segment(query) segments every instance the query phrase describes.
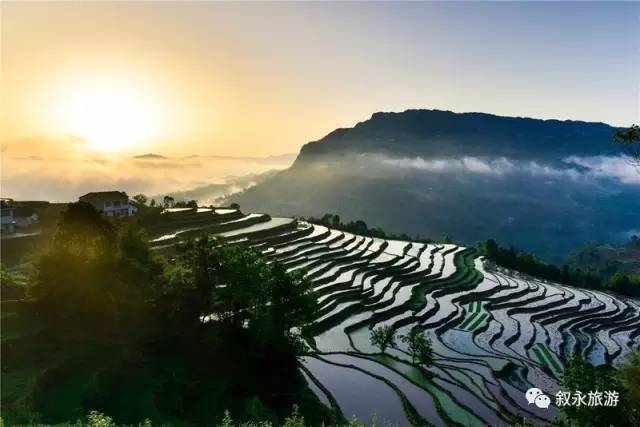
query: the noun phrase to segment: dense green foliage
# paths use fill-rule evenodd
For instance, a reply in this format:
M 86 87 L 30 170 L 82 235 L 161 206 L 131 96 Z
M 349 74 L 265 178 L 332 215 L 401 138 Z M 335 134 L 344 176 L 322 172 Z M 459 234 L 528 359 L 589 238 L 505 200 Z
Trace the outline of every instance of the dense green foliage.
M 618 271 L 629 272 L 640 272 L 640 264 L 637 263 L 640 258 L 640 237 L 633 235 L 628 241 L 618 244 L 608 244 L 595 242 L 591 242 L 584 245 L 576 250 L 567 261 L 570 266 L 584 268 L 593 268 L 601 274 L 608 277 Z
M 21 296 L 23 292 L 12 292 L 15 290 L 22 290 L 26 288 L 27 278 L 25 273 L 14 268 L 10 268 L 4 264 L 0 264 L 0 285 L 3 295 L 3 299 L 14 299 L 6 297 L 16 294 Z
M 123 338 L 136 339 L 135 334 L 144 332 L 149 310 L 147 301 L 154 293 L 155 280 L 161 272 L 161 266 L 153 257 L 143 235 L 131 225 L 116 226 L 105 220 L 90 204 L 79 202 L 70 205 L 64 214 L 51 244 L 37 262 L 35 279 L 29 293 L 36 301 L 39 316 L 52 326 L 53 330 L 67 335 L 67 331 L 73 331 L 73 338 L 97 340 L 103 343 L 112 340 L 121 346 Z
M 370 333 L 370 340 L 371 344 L 379 348 L 382 353 L 384 353 L 388 347 L 395 347 L 395 329 L 390 325 L 385 325 L 372 329 Z
M 202 369 L 199 376 L 209 375 L 213 378 L 223 378 L 231 385 L 224 395 L 230 406 L 243 396 L 258 396 L 270 405 L 285 410 L 291 403 L 289 396 L 295 393 L 297 383 L 296 356 L 305 352 L 298 332 L 315 317 L 316 300 L 309 283 L 301 274 L 287 274 L 280 264 L 266 262 L 259 252 L 238 246 L 226 246 L 216 239 L 204 237 L 179 249 L 178 255 L 166 268 L 167 292 L 161 304 L 166 338 L 162 344 L 162 353 L 177 353 L 178 358 L 190 360 L 189 366 L 197 366 Z M 198 352 L 193 352 L 191 348 L 199 348 Z
M 310 284 L 301 273 L 289 275 L 279 263 L 268 263 L 258 251 L 226 244 L 208 235 L 179 247 L 173 259 L 160 259 L 150 250 L 147 239 L 133 222 L 103 218 L 90 204 L 73 203 L 63 215 L 54 238 L 35 265 L 35 274 L 29 292 L 32 301 L 12 306 L 12 323 L 3 322 L 3 417 L 11 423 L 56 423 L 73 421 L 94 408 L 112 417 L 119 424 L 136 424 L 147 418 L 159 424 L 216 425 L 227 408 L 239 419 L 265 420 L 278 424 L 296 403 L 314 424 L 334 418 L 311 393 L 297 369 L 297 357 L 305 352 L 299 335 L 315 316 L 317 303 Z
M 640 350 L 637 350 L 631 354 L 626 364 L 621 367 L 618 373 L 618 377 L 625 390 L 625 398 L 627 403 L 628 417 L 631 421 L 632 419 L 636 425 L 640 425 Z
M 75 422 L 71 423 L 64 423 L 57 426 L 59 427 L 118 427 L 119 425 L 113 418 L 98 411 L 91 411 L 89 414 Z M 216 427 L 274 427 L 273 423 L 269 421 L 235 421 L 229 411 L 225 411 L 224 416 L 221 421 Z M 307 423 L 295 404 L 292 411 L 284 420 L 283 424 L 276 424 L 284 427 L 304 427 L 308 425 L 314 425 Z M 340 422 L 329 424 L 322 424 L 328 427 L 362 427 L 365 425 L 360 422 L 354 418 L 345 423 Z M 133 425 L 128 425 L 128 427 L 153 427 L 153 421 L 146 419 L 143 421 Z M 377 423 L 375 417 L 369 425 L 371 427 L 376 427 Z M 4 426 L 0 417 L 0 427 Z M 39 427 L 34 424 L 33 427 Z
M 155 207 L 156 205 L 160 205 L 164 208 L 198 208 L 198 204 L 196 200 L 176 200 L 173 196 L 167 195 L 162 198 L 162 203 L 157 203 L 155 199 L 151 199 L 149 203 L 149 207 Z M 142 194 L 134 196 L 134 200 L 143 206 L 147 204 L 148 198 Z
M 493 240 L 488 240 L 478 244 L 476 249 L 488 259 L 503 267 L 519 271 L 540 278 L 572 286 L 591 289 L 608 290 L 631 296 L 640 296 L 640 276 L 622 272 L 618 272 L 606 278 L 593 269 L 586 270 L 579 268 L 572 268 L 566 264 L 561 267 L 556 265 L 544 262 L 533 254 L 518 250 L 512 247 L 502 247 Z
M 640 402 L 637 398 L 640 385 L 638 374 L 640 370 L 640 351 L 636 351 L 626 365 L 618 371 L 609 365 L 604 365 L 595 367 L 575 354 L 566 363 L 563 379 L 563 390 L 574 394 L 579 390 L 585 397 L 590 392 L 602 392 L 609 391 L 618 393 L 619 401 L 616 406 L 574 405 L 566 405 L 561 408 L 571 426 L 582 427 L 597 427 L 605 425 L 619 427 L 639 425 L 640 421 Z
M 408 351 L 413 363 L 419 363 L 427 365 L 431 364 L 433 360 L 432 344 L 430 339 L 425 336 L 424 332 L 420 327 L 416 326 L 411 329 L 408 334 L 400 337 L 401 340 L 408 345 Z
M 244 422 L 235 422 L 227 410 L 222 421 L 217 427 L 273 427 L 273 424 L 269 422 L 256 422 L 252 421 Z M 286 417 L 281 427 L 304 427 L 311 424 L 306 422 L 304 417 L 299 413 L 298 409 L 295 405 L 292 412 L 288 417 Z M 364 424 L 360 423 L 357 419 L 354 418 L 347 423 L 337 422 L 329 425 L 326 427 L 364 427 Z M 370 425 L 370 427 L 376 427 L 375 418 Z
M 632 125 L 631 127 L 617 131 L 614 137 L 615 142 L 622 146 L 630 157 L 635 164 L 640 166 L 640 126 L 636 125 Z
M 146 195 L 142 194 L 138 194 L 132 197 L 133 200 L 138 206 L 142 205 L 142 206 L 146 205 L 148 201 L 148 197 Z

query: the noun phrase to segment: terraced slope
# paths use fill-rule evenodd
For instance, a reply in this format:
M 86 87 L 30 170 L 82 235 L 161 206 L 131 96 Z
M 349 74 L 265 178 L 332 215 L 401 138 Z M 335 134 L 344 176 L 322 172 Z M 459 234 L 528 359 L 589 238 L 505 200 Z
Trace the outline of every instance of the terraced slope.
M 602 293 L 558 285 L 492 266 L 469 249 L 453 245 L 436 245 L 369 238 L 285 218 L 271 218 L 266 215 L 237 216 L 202 228 L 157 237 L 154 244 L 164 249 L 184 237 L 204 229 L 224 234 L 231 244 L 251 245 L 293 270 L 304 269 L 315 286 L 321 308 L 308 342 L 311 352 L 303 361 L 301 368 L 311 388 L 325 404 L 334 406 L 345 416 L 368 420 L 376 413 L 379 421 L 388 421 L 397 425 L 418 425 L 505 426 L 523 417 L 542 425 L 557 416 L 557 408 L 541 409 L 527 403 L 524 392 L 531 387 L 538 387 L 551 396 L 558 391 L 564 360 L 576 350 L 595 364 L 620 364 L 632 348 L 640 347 L 640 304 L 637 300 L 621 299 Z M 399 340 L 383 354 L 369 343 L 370 329 L 391 324 L 399 337 L 418 325 L 432 340 L 435 362 L 429 366 L 412 363 L 405 344 Z

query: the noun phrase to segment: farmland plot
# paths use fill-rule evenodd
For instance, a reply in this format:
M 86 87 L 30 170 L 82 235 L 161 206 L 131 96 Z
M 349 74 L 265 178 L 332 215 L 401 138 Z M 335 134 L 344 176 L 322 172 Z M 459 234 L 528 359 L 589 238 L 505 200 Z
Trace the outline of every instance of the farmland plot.
M 289 270 L 303 270 L 312 282 L 319 298 L 320 310 L 308 340 L 310 352 L 301 363 L 301 369 L 311 389 L 324 404 L 333 406 L 348 419 L 355 415 L 366 423 L 375 415 L 379 422 L 386 421 L 396 425 L 424 425 L 507 426 L 524 417 L 534 424 L 544 424 L 558 415 L 557 408 L 540 409 L 528 404 L 524 392 L 534 386 L 551 395 L 559 390 L 565 361 L 575 351 L 595 364 L 620 364 L 631 350 L 640 346 L 640 302 L 598 292 L 577 289 L 536 279 L 485 262 L 474 250 L 454 245 L 425 244 L 365 237 L 304 222 L 259 215 L 222 218 L 212 229 L 228 238 L 230 244 L 250 245 L 262 251 L 269 259 L 283 263 Z M 432 342 L 433 362 L 427 365 L 412 359 L 406 343 L 399 338 L 417 326 Z M 381 326 L 391 326 L 395 332 L 395 343 L 383 352 L 370 342 L 370 331 Z M 157 244 L 174 243 L 194 230 L 186 227 L 179 231 L 155 239 Z

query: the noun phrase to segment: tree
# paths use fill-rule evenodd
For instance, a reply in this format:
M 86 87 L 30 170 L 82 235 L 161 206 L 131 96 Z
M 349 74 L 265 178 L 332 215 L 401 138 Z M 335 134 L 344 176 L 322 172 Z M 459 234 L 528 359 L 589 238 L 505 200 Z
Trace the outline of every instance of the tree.
M 155 276 L 159 275 L 160 268 L 153 258 L 145 237 L 129 228 L 120 229 L 113 225 L 90 204 L 80 202 L 70 204 L 62 216 L 52 242 L 38 259 L 35 266 L 35 280 L 28 292 L 35 298 L 39 313 L 51 326 L 54 333 L 68 333 L 73 337 L 81 339 L 96 339 L 106 342 L 117 337 L 140 334 L 144 328 L 142 324 L 146 317 L 145 300 L 150 293 Z
M 302 339 L 306 326 L 316 319 L 318 306 L 311 283 L 302 271 L 290 273 L 282 264 L 265 258 L 258 249 L 228 245 L 222 240 L 206 235 L 177 248 L 175 255 L 160 264 L 136 222 L 111 222 L 88 204 L 75 203 L 69 205 L 50 244 L 36 263 L 35 283 L 30 290 L 36 302 L 29 305 L 30 315 L 39 316 L 46 331 L 24 337 L 27 348 L 11 354 L 19 359 L 25 354 L 55 354 L 56 360 L 36 376 L 29 398 L 35 413 L 50 417 L 76 412 L 79 404 L 98 408 L 116 419 L 135 421 L 138 409 L 112 398 L 129 385 L 129 375 L 138 368 L 145 371 L 143 382 L 137 377 L 131 381 L 147 396 L 196 425 L 210 424 L 222 407 L 241 409 L 244 415 L 280 415 L 300 398 L 305 382 L 298 369 L 298 357 L 306 352 Z M 75 387 L 69 406 L 45 413 L 53 387 L 64 391 L 69 383 Z M 102 425 L 113 425 L 108 417 L 95 413 L 87 417 Z M 284 424 L 295 426 L 303 421 L 295 412 Z M 85 374 L 90 368 L 93 375 L 87 381 Z M 153 385 L 146 388 L 147 374 Z M 204 405 L 211 411 L 202 413 Z
M 133 197 L 133 200 L 137 203 L 142 206 L 144 206 L 147 204 L 148 200 L 147 196 L 143 194 L 138 194 Z
M 376 328 L 372 329 L 370 333 L 370 340 L 371 344 L 378 347 L 383 354 L 389 346 L 394 347 L 395 345 L 395 329 L 390 325 L 386 325 Z
M 204 236 L 196 241 L 190 242 L 181 248 L 174 262 L 168 267 L 167 272 L 171 304 L 179 305 L 170 312 L 179 312 L 188 328 L 198 328 L 203 317 L 210 316 L 227 329 L 248 332 L 262 345 L 269 347 L 281 346 L 286 352 L 299 345 L 299 331 L 314 320 L 317 310 L 317 300 L 310 281 L 300 272 L 288 273 L 282 264 L 268 261 L 258 250 L 239 246 L 228 246 L 221 240 L 212 236 Z
M 560 266 L 544 262 L 533 254 L 518 250 L 512 247 L 502 247 L 491 239 L 477 244 L 477 250 L 489 260 L 495 262 L 497 265 L 548 280 L 581 288 L 600 289 L 606 290 L 608 288 L 625 295 L 634 296 L 640 295 L 640 276 L 629 275 L 623 272 L 615 274 L 608 279 L 603 276 L 604 271 L 599 272 L 588 264 L 593 261 L 586 262 L 587 269 L 572 268 L 567 264 Z M 616 273 L 607 270 L 606 274 Z
M 627 402 L 628 414 L 631 421 L 629 425 L 640 425 L 640 349 L 637 349 L 629 355 L 629 359 L 627 361 L 618 371 L 618 378 L 626 390 L 625 401 Z
M 181 200 L 176 202 L 173 205 L 173 207 L 178 208 L 190 208 L 194 209 L 198 208 L 198 205 L 196 200 L 192 200 L 188 201 Z
M 407 335 L 401 336 L 401 340 L 408 345 L 408 352 L 412 359 L 413 364 L 417 362 L 424 364 L 431 364 L 433 360 L 432 344 L 430 339 L 425 336 L 423 330 L 418 326 L 416 326 L 411 329 Z
M 640 167 L 640 126 L 636 125 L 632 125 L 631 127 L 617 131 L 614 136 L 614 140 L 617 144 L 621 145 L 630 157 L 633 164 Z
M 629 274 L 621 271 L 617 271 L 608 279 L 607 284 L 610 288 L 616 292 L 627 295 L 633 295 L 635 290 L 640 288 L 640 284 L 634 283 L 632 279 Z
M 170 208 L 174 207 L 175 201 L 175 199 L 171 196 L 167 196 L 169 195 L 163 197 L 163 207 L 166 208 Z
M 626 406 L 624 398 L 625 391 L 623 386 L 617 377 L 615 369 L 609 365 L 604 365 L 596 367 L 583 359 L 575 352 L 566 364 L 562 380 L 563 390 L 576 394 L 579 390 L 585 397 L 590 392 L 598 391 L 602 392 L 606 391 L 617 392 L 621 398 L 619 406 L 608 406 L 568 405 L 561 408 L 565 415 L 572 421 L 572 425 L 583 427 L 614 426 L 624 426 L 629 425 L 626 418 Z
M 487 257 L 492 260 L 497 261 L 498 254 L 499 250 L 499 247 L 496 241 L 492 239 L 488 239 L 484 244 L 484 252 Z
M 302 337 L 306 328 L 316 317 L 318 305 L 311 283 L 302 272 L 289 273 L 281 263 L 268 261 L 258 250 L 238 245 L 232 246 L 213 236 L 203 236 L 178 248 L 175 259 L 167 266 L 165 293 L 158 308 L 166 322 L 162 330 L 162 348 L 168 352 L 178 352 L 180 360 L 187 360 L 186 366 L 197 373 L 197 382 L 206 387 L 207 382 L 229 385 L 230 389 L 223 395 L 231 397 L 240 392 L 242 396 L 259 396 L 273 400 L 278 395 L 288 406 L 292 403 L 289 399 L 299 393 L 300 377 L 297 369 L 298 357 L 307 352 Z

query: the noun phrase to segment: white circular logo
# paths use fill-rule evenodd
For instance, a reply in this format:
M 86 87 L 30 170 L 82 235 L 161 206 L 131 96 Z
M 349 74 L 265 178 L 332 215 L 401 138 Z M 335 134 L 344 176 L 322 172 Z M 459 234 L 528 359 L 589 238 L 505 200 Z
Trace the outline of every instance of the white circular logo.
M 538 408 L 545 409 L 549 407 L 551 402 L 550 398 L 543 393 L 539 388 L 530 388 L 525 394 L 526 399 L 529 404 L 535 404 Z
M 530 388 L 525 394 L 528 403 L 531 404 L 535 402 L 536 397 L 543 394 L 543 393 L 540 389 L 536 388 Z

